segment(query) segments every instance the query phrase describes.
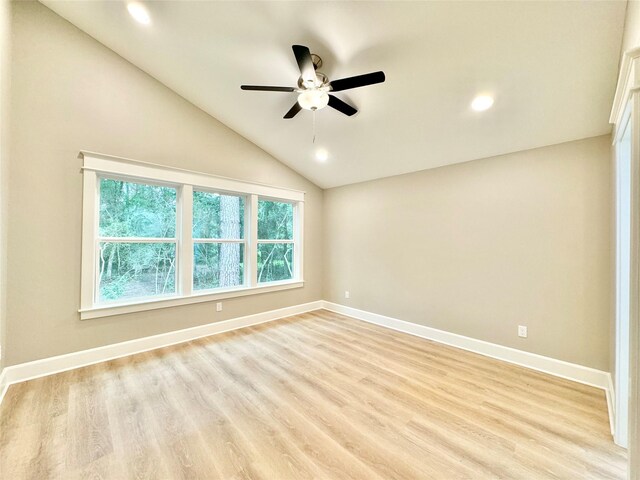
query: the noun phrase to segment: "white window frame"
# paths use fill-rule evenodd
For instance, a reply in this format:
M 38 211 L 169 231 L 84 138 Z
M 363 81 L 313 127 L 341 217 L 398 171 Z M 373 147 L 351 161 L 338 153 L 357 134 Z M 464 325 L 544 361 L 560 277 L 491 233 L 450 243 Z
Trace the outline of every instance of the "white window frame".
M 81 299 L 79 312 L 81 320 L 202 302 L 217 301 L 230 298 L 304 287 L 303 266 L 304 192 L 295 190 L 248 182 L 91 152 L 82 151 L 79 156 L 83 161 L 83 211 L 82 244 Z M 98 291 L 97 278 L 98 258 L 97 249 L 99 241 L 105 241 L 99 235 L 99 178 L 109 178 L 148 184 L 176 187 L 177 194 L 176 217 L 176 293 L 170 296 L 131 299 L 121 302 L 100 303 L 96 301 Z M 193 250 L 194 242 L 192 236 L 193 210 L 193 189 L 215 193 L 240 195 L 245 198 L 245 259 L 244 284 L 230 288 L 193 291 Z M 294 239 L 286 243 L 294 243 L 294 278 L 285 281 L 257 283 L 257 216 L 259 199 L 292 203 L 294 207 Z M 224 240 L 210 239 L 216 243 Z M 127 240 L 118 237 L 117 241 Z

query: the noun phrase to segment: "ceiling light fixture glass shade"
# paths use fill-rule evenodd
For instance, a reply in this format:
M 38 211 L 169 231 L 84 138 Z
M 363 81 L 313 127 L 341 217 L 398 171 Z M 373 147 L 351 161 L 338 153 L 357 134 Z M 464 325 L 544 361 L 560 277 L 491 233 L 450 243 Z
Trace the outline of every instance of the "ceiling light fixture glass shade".
M 299 94 L 298 98 L 298 102 L 300 106 L 304 109 L 313 111 L 321 109 L 328 105 L 329 97 L 328 93 L 324 91 L 318 90 L 306 90 Z

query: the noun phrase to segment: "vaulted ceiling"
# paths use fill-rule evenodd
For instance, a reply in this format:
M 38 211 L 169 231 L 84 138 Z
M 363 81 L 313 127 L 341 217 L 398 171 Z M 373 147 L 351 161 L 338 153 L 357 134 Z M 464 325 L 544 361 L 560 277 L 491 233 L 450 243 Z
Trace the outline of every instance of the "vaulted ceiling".
M 122 1 L 59 1 L 43 0 L 44 4 L 199 107 L 320 186 L 331 187 L 609 133 L 608 120 L 616 79 L 625 12 L 624 1 L 478 2 L 146 2 L 152 21 L 147 27 L 134 22 Z M 240 90 L 240 84 L 295 86 L 299 74 L 290 45 L 303 44 L 322 57 L 324 64 L 320 70 L 333 79 L 379 70 L 386 72 L 386 83 L 335 94 L 360 110 L 350 118 L 328 107 L 316 113 L 316 144 L 312 143 L 313 119 L 310 111 L 302 111 L 292 120 L 281 119 L 296 100 L 296 93 L 249 92 Z M 494 107 L 484 113 L 470 110 L 470 102 L 479 93 L 495 97 Z M 320 147 L 330 154 L 325 162 L 316 161 L 315 154 Z

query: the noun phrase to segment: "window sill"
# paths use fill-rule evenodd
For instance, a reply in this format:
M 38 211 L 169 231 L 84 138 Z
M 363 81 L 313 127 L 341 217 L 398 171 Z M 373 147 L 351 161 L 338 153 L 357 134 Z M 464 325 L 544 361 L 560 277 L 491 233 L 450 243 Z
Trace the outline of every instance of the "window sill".
M 224 291 L 208 292 L 195 293 L 189 296 L 175 296 L 168 298 L 154 299 L 126 304 L 116 304 L 106 305 L 85 309 L 79 310 L 81 320 L 83 320 L 164 308 L 197 303 L 216 301 L 237 297 L 274 292 L 277 291 L 304 287 L 304 280 L 294 280 L 296 281 L 273 282 L 256 287 L 250 287 L 236 288 Z

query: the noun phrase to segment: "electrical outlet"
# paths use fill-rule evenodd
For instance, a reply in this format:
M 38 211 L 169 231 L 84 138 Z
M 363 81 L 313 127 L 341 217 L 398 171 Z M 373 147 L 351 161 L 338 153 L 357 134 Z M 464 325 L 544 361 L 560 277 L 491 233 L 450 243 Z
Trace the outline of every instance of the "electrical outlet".
M 345 298 L 348 299 L 350 298 L 350 293 L 349 291 L 345 291 Z
M 216 305 L 216 311 L 219 312 L 223 310 L 222 302 L 217 302 Z
M 526 338 L 528 334 L 527 327 L 527 326 L 518 325 L 518 336 L 524 338 Z

